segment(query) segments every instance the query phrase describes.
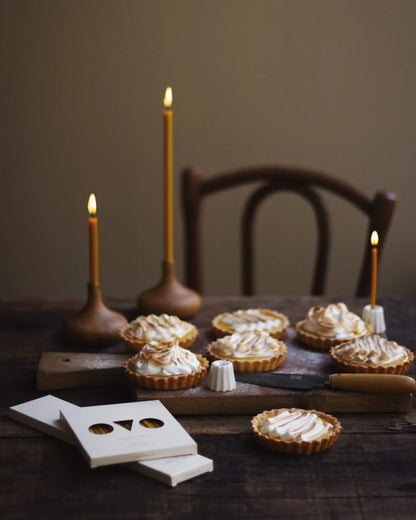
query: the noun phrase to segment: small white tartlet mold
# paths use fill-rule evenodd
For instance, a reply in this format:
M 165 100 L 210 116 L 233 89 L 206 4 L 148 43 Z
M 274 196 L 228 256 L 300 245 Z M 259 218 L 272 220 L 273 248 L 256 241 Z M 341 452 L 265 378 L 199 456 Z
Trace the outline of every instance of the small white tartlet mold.
M 234 371 L 232 362 L 225 360 L 216 360 L 211 363 L 209 372 L 207 380 L 207 387 L 214 391 L 224 392 L 233 390 L 236 386 Z

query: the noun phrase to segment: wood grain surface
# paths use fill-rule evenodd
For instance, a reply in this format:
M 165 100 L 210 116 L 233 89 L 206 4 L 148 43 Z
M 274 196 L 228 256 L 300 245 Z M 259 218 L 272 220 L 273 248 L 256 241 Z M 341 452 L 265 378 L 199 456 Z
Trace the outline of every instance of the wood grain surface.
M 193 388 L 173 391 L 144 389 L 130 383 L 129 387 L 133 397 L 138 401 L 158 399 L 174 414 L 238 414 L 257 413 L 269 408 L 292 407 L 317 409 L 328 412 L 381 412 L 408 411 L 411 407 L 413 397 L 409 394 L 391 394 L 356 392 L 335 390 L 320 385 L 310 390 L 293 390 L 272 388 L 237 382 L 235 390 L 227 392 L 215 392 L 206 387 L 204 379 L 199 385 Z M 50 390 L 68 388 L 78 388 L 110 384 L 124 384 L 128 382 L 121 365 L 133 354 L 122 354 L 54 352 L 43 352 L 39 364 L 37 375 L 37 390 Z M 297 339 L 293 328 L 290 328 L 283 340 L 287 347 L 287 353 L 283 364 L 273 372 L 326 375 L 332 373 L 333 368 L 329 353 L 311 349 L 301 344 Z M 206 345 L 213 339 L 208 325 L 199 331 L 198 341 L 190 349 L 206 356 Z
M 9 520 L 41 520 L 48 518 L 87 520 L 162 520 L 179 518 L 183 520 L 239 519 L 348 520 L 414 520 L 416 508 L 416 415 L 415 404 L 407 413 L 334 413 L 341 423 L 343 430 L 331 450 L 308 456 L 294 456 L 270 452 L 256 443 L 250 428 L 251 415 L 175 415 L 197 442 L 199 453 L 214 460 L 214 471 L 182 483 L 174 488 L 117 466 L 91 470 L 76 448 L 8 418 L 8 408 L 49 393 L 80 406 L 88 406 L 132 401 L 132 396 L 127 385 L 119 384 L 37 391 L 36 376 L 42 352 L 127 355 L 122 344 L 93 351 L 65 345 L 58 336 L 63 320 L 79 309 L 82 302 L 3 300 L 0 304 L 0 517 Z M 253 306 L 274 308 L 287 313 L 292 323 L 302 318 L 308 307 L 328 300 L 310 297 L 270 297 L 250 299 L 235 297 L 206 297 L 197 315 L 192 320 L 202 331 L 212 316 L 221 311 Z M 379 300 L 384 306 L 389 337 L 415 351 L 416 325 L 416 298 L 393 296 Z M 134 301 L 111 299 L 105 303 L 130 319 L 135 318 Z M 354 312 L 359 312 L 366 301 L 342 298 Z M 415 378 L 416 370 L 414 364 L 408 374 Z

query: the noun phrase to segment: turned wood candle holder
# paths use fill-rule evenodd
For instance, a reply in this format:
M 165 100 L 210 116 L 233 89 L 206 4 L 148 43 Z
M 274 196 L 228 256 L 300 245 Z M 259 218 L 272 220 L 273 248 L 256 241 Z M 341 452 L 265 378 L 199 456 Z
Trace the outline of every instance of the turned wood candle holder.
M 119 329 L 128 322 L 126 318 L 118 313 L 110 310 L 102 303 L 101 293 L 99 284 L 94 284 L 88 283 L 88 295 L 86 304 L 80 311 L 66 321 L 63 326 L 62 335 L 65 340 L 70 343 L 94 347 L 101 347 L 113 344 L 119 342 L 120 338 L 118 334 Z
M 154 287 L 142 293 L 137 300 L 139 311 L 144 314 L 162 314 L 164 313 L 177 316 L 180 318 L 189 318 L 195 314 L 199 309 L 201 304 L 200 296 L 194 291 L 181 285 L 176 278 L 174 266 L 174 262 L 162 261 L 162 277 L 160 282 Z

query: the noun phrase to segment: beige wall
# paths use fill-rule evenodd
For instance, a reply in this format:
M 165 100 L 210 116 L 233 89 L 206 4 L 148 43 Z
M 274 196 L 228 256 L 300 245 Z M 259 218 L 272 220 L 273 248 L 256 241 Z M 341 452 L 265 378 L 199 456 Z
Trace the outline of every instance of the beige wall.
M 174 90 L 176 200 L 175 245 L 178 276 L 182 276 L 181 219 L 178 203 L 178 171 L 186 165 L 197 165 L 207 174 L 248 164 L 294 164 L 327 171 L 355 183 L 370 194 L 379 188 L 397 192 L 400 200 L 380 274 L 379 293 L 416 293 L 414 221 L 416 150 L 416 2 L 410 0 L 41 0 L 0 0 L 1 73 L 1 114 L 0 295 L 4 297 L 83 297 L 88 276 L 87 198 L 94 191 L 98 202 L 101 283 L 104 295 L 134 298 L 159 279 L 162 254 L 162 96 L 168 83 Z M 276 224 L 265 224 L 276 212 L 271 199 L 260 218 L 264 244 L 259 259 L 264 265 L 258 282 L 262 293 L 299 294 L 307 291 L 313 233 L 308 213 L 298 201 L 285 194 L 279 203 Z M 207 206 L 206 260 L 208 264 L 207 286 L 209 294 L 231 294 L 237 291 L 237 264 L 232 258 L 231 246 L 238 241 L 231 209 L 240 199 L 240 193 L 223 210 L 217 202 Z M 351 294 L 355 281 L 355 273 L 363 246 L 364 229 L 354 211 L 351 215 L 340 208 L 334 241 L 341 249 L 333 256 L 329 290 L 333 294 Z M 301 236 L 302 221 L 306 221 L 306 236 Z

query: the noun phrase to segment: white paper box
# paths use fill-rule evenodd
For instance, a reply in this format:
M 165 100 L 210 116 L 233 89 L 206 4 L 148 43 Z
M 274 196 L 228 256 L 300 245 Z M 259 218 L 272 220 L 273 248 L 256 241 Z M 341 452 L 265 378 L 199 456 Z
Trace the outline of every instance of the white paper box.
M 70 430 L 60 419 L 60 409 L 78 408 L 78 406 L 51 395 L 46 396 L 17 405 L 9 408 L 9 416 L 17 421 L 72 444 L 77 444 L 76 438 Z M 128 469 L 147 476 L 171 486 L 175 486 L 179 483 L 213 470 L 213 460 L 198 454 L 194 454 L 150 460 L 139 462 L 133 462 L 125 464 Z
M 126 464 L 128 468 L 135 471 L 160 481 L 173 487 L 179 483 L 188 480 L 204 473 L 213 471 L 213 460 L 196 453 L 196 455 L 188 455 L 165 458 Z
M 79 407 L 73 404 L 58 398 L 51 395 L 46 396 L 17 405 L 9 408 L 9 416 L 17 421 L 72 444 L 76 444 L 76 440 L 71 431 L 60 421 L 60 410 L 78 409 Z
M 197 444 L 159 400 L 153 401 L 135 402 L 61 410 L 61 417 L 73 432 L 90 467 L 167 457 L 197 453 Z M 111 432 L 104 434 L 98 434 L 91 431 L 95 425 L 111 428 Z M 145 427 L 146 421 L 152 419 L 160 422 L 160 427 Z M 119 424 L 131 420 L 131 430 Z

